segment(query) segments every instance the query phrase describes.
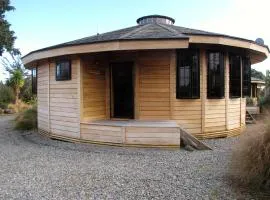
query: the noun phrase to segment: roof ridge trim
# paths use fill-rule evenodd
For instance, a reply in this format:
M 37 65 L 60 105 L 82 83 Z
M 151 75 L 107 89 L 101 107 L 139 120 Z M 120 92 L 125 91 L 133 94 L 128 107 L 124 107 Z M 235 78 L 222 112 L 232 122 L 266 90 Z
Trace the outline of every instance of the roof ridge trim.
M 119 37 L 119 39 L 124 39 L 124 38 L 129 36 L 133 34 L 138 32 L 144 28 L 149 26 L 149 24 L 144 24 L 146 25 L 138 25 L 142 27 L 139 27 L 127 33 L 126 33 Z

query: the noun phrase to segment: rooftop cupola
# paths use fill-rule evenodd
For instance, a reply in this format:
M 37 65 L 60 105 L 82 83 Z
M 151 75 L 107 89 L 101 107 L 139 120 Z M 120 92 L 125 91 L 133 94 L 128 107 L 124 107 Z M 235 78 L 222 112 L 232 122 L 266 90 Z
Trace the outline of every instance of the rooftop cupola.
M 167 24 L 171 25 L 174 24 L 175 20 L 172 18 L 167 16 L 157 15 L 147 15 L 149 16 L 144 16 L 137 19 L 137 23 L 140 25 L 152 23 Z

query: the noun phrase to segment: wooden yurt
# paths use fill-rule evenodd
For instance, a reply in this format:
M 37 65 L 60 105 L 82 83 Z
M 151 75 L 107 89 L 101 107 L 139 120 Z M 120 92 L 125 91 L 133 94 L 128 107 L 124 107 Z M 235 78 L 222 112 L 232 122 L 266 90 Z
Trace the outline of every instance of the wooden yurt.
M 240 134 L 245 124 L 246 102 L 245 97 L 250 95 L 251 64 L 259 63 L 266 59 L 270 51 L 263 43 L 226 35 L 176 26 L 175 20 L 169 17 L 157 15 L 143 16 L 137 20 L 137 25 L 119 30 L 87 37 L 69 42 L 33 51 L 23 57 L 23 62 L 27 68 L 33 71 L 33 86 L 36 85 L 38 104 L 38 126 L 39 132 L 53 138 L 71 141 L 114 145 L 149 146 L 180 146 L 180 132 L 184 131 L 200 139 L 232 136 Z

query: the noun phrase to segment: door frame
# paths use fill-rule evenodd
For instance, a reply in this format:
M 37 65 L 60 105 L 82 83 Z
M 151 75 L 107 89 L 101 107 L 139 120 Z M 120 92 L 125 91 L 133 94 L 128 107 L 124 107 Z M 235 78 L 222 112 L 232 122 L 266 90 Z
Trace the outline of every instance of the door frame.
M 134 61 L 118 61 L 116 62 L 110 62 L 109 65 L 109 71 L 110 77 L 109 75 L 110 81 L 110 101 L 110 119 L 124 120 L 131 119 L 135 119 L 136 114 L 134 113 L 136 112 L 135 105 L 136 107 L 135 98 L 135 89 L 136 85 L 135 80 L 135 69 L 136 65 L 135 65 Z M 133 110 L 133 114 L 132 118 L 123 118 L 115 117 L 114 114 L 114 99 L 113 82 L 113 71 L 112 69 L 113 65 L 122 64 L 126 63 L 131 66 L 127 66 L 130 67 L 131 67 L 132 79 L 132 98 Z

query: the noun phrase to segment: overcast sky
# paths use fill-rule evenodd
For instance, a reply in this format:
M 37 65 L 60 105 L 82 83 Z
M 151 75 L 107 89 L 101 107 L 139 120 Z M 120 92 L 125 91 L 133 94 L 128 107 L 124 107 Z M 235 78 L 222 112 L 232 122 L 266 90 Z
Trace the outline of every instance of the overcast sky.
M 15 31 L 17 38 L 15 46 L 21 50 L 23 56 L 31 51 L 64 42 L 96 34 L 105 32 L 136 25 L 136 19 L 142 16 L 152 14 L 159 14 L 169 16 L 176 20 L 175 25 L 221 33 L 253 40 L 259 37 L 264 38 L 265 44 L 270 45 L 270 37 L 269 16 L 270 0 L 225 0 L 221 1 L 213 0 L 205 0 L 201 1 L 197 0 L 138 0 L 134 1 L 122 0 L 78 0 L 74 1 L 60 0 L 11 0 L 11 4 L 15 6 L 16 10 L 7 14 L 8 21 L 12 24 L 11 28 Z M 270 58 L 263 62 L 252 66 L 257 70 L 261 71 L 265 73 L 266 69 L 270 69 Z M 0 80 L 4 80 L 3 69 L 0 64 Z

